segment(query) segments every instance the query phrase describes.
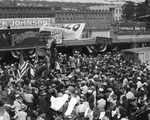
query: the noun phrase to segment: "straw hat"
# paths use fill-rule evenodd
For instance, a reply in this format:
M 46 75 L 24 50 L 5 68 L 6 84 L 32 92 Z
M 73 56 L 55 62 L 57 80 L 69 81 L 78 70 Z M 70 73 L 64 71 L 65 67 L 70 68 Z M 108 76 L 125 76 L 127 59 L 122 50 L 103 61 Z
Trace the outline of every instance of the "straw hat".
M 117 95 L 113 94 L 112 96 L 111 94 L 111 98 L 114 100 L 118 99 L 117 98 Z
M 23 110 L 27 110 L 27 105 L 23 104 L 21 106 L 22 111 Z
M 39 93 L 41 94 L 39 95 L 44 96 L 48 94 L 44 91 L 46 90 L 44 90 Z
M 41 85 L 40 88 L 40 90 L 44 90 L 46 87 L 47 86 Z

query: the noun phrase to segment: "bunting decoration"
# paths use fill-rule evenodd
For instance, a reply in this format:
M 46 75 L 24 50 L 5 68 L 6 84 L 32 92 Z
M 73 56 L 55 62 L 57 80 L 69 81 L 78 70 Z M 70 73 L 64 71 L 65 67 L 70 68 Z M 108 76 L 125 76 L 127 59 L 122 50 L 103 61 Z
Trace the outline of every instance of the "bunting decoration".
M 20 53 L 19 51 L 11 51 L 12 56 L 17 59 L 19 59 Z

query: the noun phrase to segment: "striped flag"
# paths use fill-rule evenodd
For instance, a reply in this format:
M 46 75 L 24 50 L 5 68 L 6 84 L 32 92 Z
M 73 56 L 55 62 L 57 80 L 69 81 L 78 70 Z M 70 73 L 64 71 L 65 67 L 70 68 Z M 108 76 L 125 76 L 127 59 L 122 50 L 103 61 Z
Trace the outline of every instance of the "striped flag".
M 29 63 L 28 63 L 24 61 L 24 58 L 21 52 L 20 59 L 17 72 L 17 79 L 20 79 L 25 75 L 29 68 Z

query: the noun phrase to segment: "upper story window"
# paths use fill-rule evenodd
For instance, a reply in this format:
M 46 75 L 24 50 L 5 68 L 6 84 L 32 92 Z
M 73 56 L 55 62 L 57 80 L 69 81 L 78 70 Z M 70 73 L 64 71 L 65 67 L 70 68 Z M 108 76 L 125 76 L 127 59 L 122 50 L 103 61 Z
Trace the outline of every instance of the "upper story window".
M 116 9 L 116 14 L 118 14 L 118 9 Z
M 122 12 L 122 10 L 120 8 L 119 11 L 120 15 Z

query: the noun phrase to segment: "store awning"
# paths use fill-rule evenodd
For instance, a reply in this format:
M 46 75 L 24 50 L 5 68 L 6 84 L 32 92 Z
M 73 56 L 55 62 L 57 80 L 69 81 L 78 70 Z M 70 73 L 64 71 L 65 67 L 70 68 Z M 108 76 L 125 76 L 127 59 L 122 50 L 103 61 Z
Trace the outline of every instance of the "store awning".
M 83 40 L 64 40 L 63 42 L 63 46 L 81 46 L 94 45 L 96 44 L 96 39 L 87 39 Z
M 142 47 L 138 48 L 135 48 L 123 50 L 123 52 L 128 52 L 135 53 L 139 53 L 145 51 L 150 51 L 150 47 Z

